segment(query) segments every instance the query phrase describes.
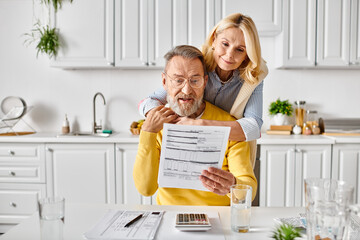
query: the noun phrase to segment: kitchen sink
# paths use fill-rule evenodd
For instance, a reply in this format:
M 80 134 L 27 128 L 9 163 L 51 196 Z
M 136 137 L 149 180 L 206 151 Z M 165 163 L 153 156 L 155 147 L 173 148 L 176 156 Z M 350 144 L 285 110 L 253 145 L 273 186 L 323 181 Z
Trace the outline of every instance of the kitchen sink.
M 76 133 L 62 134 L 58 134 L 57 137 L 108 137 L 111 135 L 108 133 L 99 133 L 83 132 L 74 132 Z

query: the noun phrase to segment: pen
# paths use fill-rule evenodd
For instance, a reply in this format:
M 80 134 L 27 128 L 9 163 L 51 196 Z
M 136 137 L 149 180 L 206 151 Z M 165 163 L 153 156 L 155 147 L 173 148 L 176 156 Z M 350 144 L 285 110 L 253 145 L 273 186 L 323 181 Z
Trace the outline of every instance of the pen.
M 141 214 L 139 215 L 125 225 L 124 227 L 129 227 L 130 226 L 137 221 L 142 218 L 143 214 Z

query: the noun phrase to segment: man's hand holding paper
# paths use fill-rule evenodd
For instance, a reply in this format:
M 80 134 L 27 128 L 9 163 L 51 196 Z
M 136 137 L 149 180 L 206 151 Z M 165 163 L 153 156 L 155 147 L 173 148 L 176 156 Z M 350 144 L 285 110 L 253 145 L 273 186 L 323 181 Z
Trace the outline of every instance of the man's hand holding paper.
M 212 167 L 210 167 L 206 170 L 203 170 L 200 179 L 203 185 L 210 191 L 219 195 L 225 195 L 229 193 L 230 191 L 230 186 L 235 184 L 236 180 L 234 176 L 231 172 L 225 171 L 224 170 Z

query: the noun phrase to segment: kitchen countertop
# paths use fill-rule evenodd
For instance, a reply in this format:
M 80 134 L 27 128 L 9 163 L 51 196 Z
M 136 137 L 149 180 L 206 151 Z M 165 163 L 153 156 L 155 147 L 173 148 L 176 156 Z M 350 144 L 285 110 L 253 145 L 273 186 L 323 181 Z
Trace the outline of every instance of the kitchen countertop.
M 29 143 L 37 143 L 41 142 L 52 143 L 139 143 L 139 137 L 130 133 L 113 133 L 109 137 L 89 136 L 71 136 L 73 135 L 65 136 L 59 136 L 59 133 L 52 132 L 48 133 L 42 132 L 33 134 L 17 136 L 0 136 L 0 143 L 3 142 L 12 143 L 10 142 L 22 143 L 20 142 Z
M 327 136 L 321 135 L 269 135 L 262 133 L 261 138 L 257 140 L 257 144 L 333 144 L 335 143 L 335 139 Z M 360 141 L 360 136 L 359 139 Z
M 130 133 L 121 132 L 112 134 L 108 137 L 90 136 L 59 136 L 59 133 L 51 132 L 48 133 L 42 132 L 28 135 L 14 136 L 0 136 L 0 143 L 10 143 L 14 142 L 19 143 L 40 143 L 44 142 L 49 143 L 139 143 L 139 137 Z M 347 143 L 360 143 L 360 136 L 342 136 L 306 135 L 268 135 L 262 132 L 261 138 L 257 140 L 257 143 L 262 145 L 271 144 L 324 144 Z

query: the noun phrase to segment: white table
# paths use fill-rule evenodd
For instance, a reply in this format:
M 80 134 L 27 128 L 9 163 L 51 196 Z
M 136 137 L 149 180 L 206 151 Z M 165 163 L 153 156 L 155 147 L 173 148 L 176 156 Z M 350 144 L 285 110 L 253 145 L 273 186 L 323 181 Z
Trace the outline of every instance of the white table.
M 251 228 L 248 233 L 236 233 L 231 231 L 230 224 L 230 207 L 190 206 L 169 206 L 147 205 L 119 205 L 101 204 L 97 205 L 93 204 L 66 204 L 65 211 L 64 240 L 71 240 L 84 239 L 83 233 L 91 229 L 94 224 L 105 214 L 108 209 L 144 210 L 159 210 L 183 212 L 199 211 L 206 212 L 215 211 L 219 213 L 222 229 L 226 239 L 270 239 L 271 233 L 276 223 L 272 220 L 276 217 L 289 217 L 298 216 L 298 213 L 305 212 L 305 208 L 276 208 L 252 207 Z M 38 213 L 36 212 L 30 217 L 11 229 L 6 233 L 0 237 L 0 240 L 18 240 L 20 239 L 35 240 L 40 240 L 40 227 Z M 199 239 L 199 235 L 192 237 L 193 239 Z M 161 225 L 166 224 L 162 221 Z M 159 232 L 162 229 L 160 225 Z M 187 240 L 192 238 L 188 236 Z M 205 232 L 201 234 L 207 234 Z

